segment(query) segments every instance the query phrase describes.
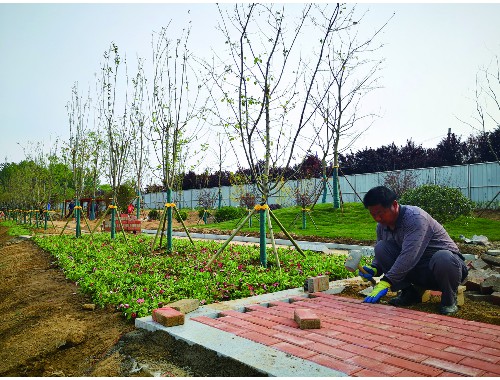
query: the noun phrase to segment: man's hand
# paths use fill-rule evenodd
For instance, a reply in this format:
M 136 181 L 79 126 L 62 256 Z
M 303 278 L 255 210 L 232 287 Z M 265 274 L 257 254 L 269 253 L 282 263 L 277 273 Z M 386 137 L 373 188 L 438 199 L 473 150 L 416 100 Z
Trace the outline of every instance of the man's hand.
M 364 272 L 360 270 L 358 270 L 358 275 L 361 276 L 364 281 L 371 281 L 377 274 L 377 270 L 375 267 L 369 266 L 363 266 L 363 268 L 366 273 L 362 273 Z
M 391 286 L 391 284 L 386 281 L 382 280 L 378 282 L 378 283 L 374 288 L 370 295 L 365 298 L 363 302 L 368 303 L 377 303 L 380 299 L 381 298 L 387 294 L 388 290 Z

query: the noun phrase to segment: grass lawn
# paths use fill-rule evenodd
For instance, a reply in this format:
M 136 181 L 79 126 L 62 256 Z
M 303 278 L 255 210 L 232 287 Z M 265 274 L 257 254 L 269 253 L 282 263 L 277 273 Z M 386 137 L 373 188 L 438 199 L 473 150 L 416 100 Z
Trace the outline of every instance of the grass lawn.
M 333 209 L 332 204 L 317 204 L 312 211 L 306 212 L 306 228 L 302 229 L 302 208 L 297 206 L 275 210 L 274 213 L 288 232 L 296 236 L 315 236 L 332 239 L 350 239 L 362 241 L 374 241 L 376 237 L 375 231 L 376 223 L 361 203 L 345 203 L 342 209 Z M 461 217 L 443 226 L 454 240 L 459 241 L 460 234 L 470 238 L 474 235 L 484 235 L 491 241 L 500 241 L 500 221 L 483 218 L 467 217 Z M 241 221 L 235 220 L 225 222 L 193 226 L 189 227 L 194 229 L 212 228 L 231 232 Z M 259 232 L 259 215 L 253 216 L 252 227 L 247 222 L 239 232 Z M 274 222 L 273 229 L 275 233 L 281 230 Z

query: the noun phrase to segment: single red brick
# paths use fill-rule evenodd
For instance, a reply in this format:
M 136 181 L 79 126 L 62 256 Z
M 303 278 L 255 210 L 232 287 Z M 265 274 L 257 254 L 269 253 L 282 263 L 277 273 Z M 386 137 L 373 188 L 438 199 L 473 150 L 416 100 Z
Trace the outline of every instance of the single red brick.
M 390 355 L 386 353 L 376 351 L 373 349 L 371 349 L 352 344 L 346 344 L 340 347 L 340 348 L 351 353 L 368 357 L 372 360 L 381 361 L 379 362 L 385 361 L 388 357 L 389 359 Z
M 442 359 L 450 362 L 457 363 L 461 361 L 465 357 L 462 355 L 443 351 L 444 348 L 440 348 L 436 349 L 420 345 L 415 345 L 408 348 L 409 351 L 418 353 L 426 355 L 429 357 Z
M 240 336 L 247 339 L 269 346 L 282 342 L 280 340 L 272 337 L 268 335 L 260 333 L 256 331 L 246 331 L 243 333 L 237 334 Z
M 301 346 L 307 347 L 307 346 L 311 347 L 314 345 L 314 341 L 307 339 L 294 335 L 283 332 L 277 332 L 271 335 L 276 338 L 296 345 Z
M 225 317 L 230 316 L 238 318 L 244 319 L 244 314 L 235 310 L 224 310 L 219 313 L 219 317 Z
M 317 329 L 321 328 L 321 322 L 317 315 L 309 309 L 294 309 L 294 319 L 298 324 L 301 329 Z
M 217 321 L 219 320 L 205 316 L 197 316 L 199 317 L 195 317 L 191 318 L 191 321 L 195 321 L 201 323 L 212 326 L 215 326 L 220 323 Z
M 292 307 L 293 307 L 290 303 L 282 301 L 273 301 L 269 302 L 269 307 L 276 307 L 280 306 L 289 308 Z
M 442 350 L 449 346 L 446 344 L 435 341 L 431 341 L 430 338 L 423 339 L 415 337 L 416 336 L 407 335 L 409 336 L 399 336 L 399 339 L 406 342 L 412 343 L 415 345 L 421 346 L 425 349 L 430 348 L 428 349 L 435 350 Z M 409 348 L 412 349 L 413 347 Z
M 464 341 L 448 337 L 440 336 L 436 336 L 430 339 L 434 341 L 447 344 L 450 346 L 453 346 L 460 347 L 464 349 L 477 351 L 484 347 L 480 345 L 468 342 L 464 342 Z
M 245 332 L 249 330 L 236 326 L 226 323 L 221 323 L 214 327 L 216 327 L 221 330 L 237 335 Z
M 298 324 L 294 322 L 294 326 L 283 325 L 279 324 L 274 327 L 273 328 L 274 332 L 278 331 L 281 332 L 289 333 L 290 334 L 307 338 L 310 334 L 311 333 L 307 330 L 301 330 L 297 328 Z
M 269 347 L 275 348 L 276 349 L 287 353 L 305 359 L 318 354 L 317 353 L 317 352 L 310 350 L 309 349 L 285 342 L 279 342 Z
M 498 340 L 486 339 L 481 339 L 476 337 L 472 337 L 466 336 L 463 340 L 463 341 L 471 343 L 480 344 L 480 345 L 492 348 L 498 348 L 499 343 Z
M 381 345 L 375 348 L 378 351 L 383 352 L 391 355 L 396 357 L 400 357 L 406 359 L 416 362 L 420 362 L 426 359 L 428 355 L 412 352 L 407 350 L 402 350 L 400 347 L 389 344 L 387 345 Z
M 347 363 L 344 361 L 335 359 L 329 356 L 321 354 L 317 354 L 319 355 L 313 356 L 308 358 L 308 360 L 335 370 L 340 371 L 350 376 L 351 376 L 360 371 L 364 369 L 359 366 Z
M 500 356 L 500 349 L 498 349 L 487 347 L 483 347 L 478 351 L 493 355 Z
M 497 355 L 491 355 L 481 352 L 470 350 L 465 349 L 461 347 L 449 346 L 451 347 L 446 348 L 445 351 L 463 355 L 468 358 L 474 358 L 482 360 L 493 363 L 496 363 L 499 359 Z
M 444 371 L 441 369 L 435 368 L 428 365 L 425 365 L 401 358 L 394 357 L 390 357 L 382 361 L 384 363 L 388 363 L 417 373 L 421 375 L 432 377 L 437 376 Z
M 387 345 L 388 347 L 392 347 L 396 349 L 405 349 L 412 346 L 413 344 L 411 343 L 402 341 L 394 337 L 387 337 L 379 335 L 374 335 L 374 334 L 370 336 L 370 340 L 377 342 L 383 345 Z
M 382 373 L 374 370 L 370 368 L 371 369 L 364 369 L 358 372 L 356 372 L 355 376 L 358 377 L 387 377 L 387 374 Z M 393 375 L 394 376 L 402 376 L 404 377 L 417 375 L 412 373 L 409 371 L 405 371 L 408 372 L 404 375 L 400 375 L 400 373 Z M 410 374 L 407 373 L 409 372 Z
M 228 316 L 219 317 L 220 322 L 229 323 L 233 325 L 238 326 L 245 328 L 247 328 L 251 326 L 253 324 L 243 319 L 241 319 L 230 315 Z
M 428 358 L 421 363 L 423 364 L 427 364 L 431 366 L 435 367 L 451 372 L 467 376 L 481 376 L 485 371 L 468 366 L 434 358 Z
M 306 338 L 314 341 L 320 343 L 326 344 L 333 347 L 346 344 L 344 342 L 336 339 L 330 336 L 324 335 L 323 334 L 309 333 L 304 331 L 305 335 L 302 335 Z
M 401 372 L 393 376 L 398 377 L 425 377 L 424 375 L 410 371 L 405 369 Z M 355 374 L 358 376 L 364 376 L 359 373 Z M 387 375 L 382 375 L 385 376 Z
M 289 298 L 290 303 L 300 302 L 301 301 L 307 300 L 310 298 L 298 296 L 291 296 L 293 297 Z
M 403 368 L 398 367 L 372 359 L 368 357 L 359 355 L 343 360 L 347 363 L 357 365 L 367 369 L 371 369 L 375 371 L 381 372 L 389 376 L 394 376 L 399 373 L 403 371 Z
M 326 355 L 342 360 L 354 357 L 357 354 L 341 349 L 344 347 L 335 347 L 331 346 L 321 343 L 314 343 L 314 345 L 310 348 L 312 348 L 319 353 L 322 354 Z
M 251 316 L 249 316 L 245 319 L 248 321 L 256 325 L 264 327 L 268 329 L 271 329 L 279 325 L 278 324 L 278 323 L 274 321 L 272 321 L 265 319 L 257 317 Z
M 262 311 L 268 308 L 265 307 L 260 305 L 254 304 L 256 305 L 249 305 L 245 306 L 245 310 L 246 312 L 257 311 Z
M 170 307 L 164 307 L 162 308 L 154 309 L 152 313 L 152 319 L 157 322 L 167 327 L 175 326 L 184 324 L 184 314 Z
M 449 371 L 445 371 L 443 372 L 439 375 L 436 377 L 457 377 L 457 374 L 455 373 L 447 372 Z
M 375 342 L 365 339 L 353 336 L 347 333 L 343 333 L 336 336 L 335 337 L 340 340 L 342 340 L 348 343 L 352 343 L 359 346 L 363 347 L 372 348 L 377 347 L 379 344 Z
M 458 364 L 460 364 L 466 366 L 472 367 L 486 371 L 491 372 L 496 374 L 496 376 L 500 376 L 500 364 L 496 364 L 481 360 L 474 358 L 467 357 Z

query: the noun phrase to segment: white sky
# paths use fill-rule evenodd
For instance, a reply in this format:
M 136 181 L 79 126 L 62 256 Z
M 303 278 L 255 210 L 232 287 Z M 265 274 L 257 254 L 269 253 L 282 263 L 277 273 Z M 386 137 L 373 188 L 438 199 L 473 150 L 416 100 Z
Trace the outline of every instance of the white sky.
M 0 3 L 0 162 L 18 162 L 25 158 L 21 147 L 27 147 L 29 142 L 43 142 L 47 151 L 58 137 L 66 141 L 69 136 L 68 119 L 65 106 L 71 97 L 71 88 L 76 81 L 82 90 L 94 85 L 94 75 L 99 69 L 103 53 L 113 40 L 130 62 L 135 62 L 135 55 L 151 59 L 151 34 L 172 20 L 174 29 L 179 31 L 186 23 L 188 9 L 193 22 L 191 47 L 199 56 L 222 35 L 214 29 L 219 14 L 214 3 L 183 4 L 156 3 L 148 4 L 74 4 Z M 381 84 L 385 87 L 377 91 L 369 101 L 378 109 L 381 116 L 354 147 L 354 151 L 367 147 L 375 148 L 393 142 L 403 146 L 408 138 L 425 147 L 434 147 L 449 129 L 465 138 L 474 131 L 456 119 L 470 119 L 474 112 L 475 75 L 481 67 L 488 66 L 495 55 L 500 55 L 500 4 L 451 3 L 447 4 L 363 3 L 358 6 L 370 9 L 365 22 L 374 29 L 396 12 L 379 41 L 386 44 L 381 53 L 386 58 Z M 129 71 L 136 68 L 131 63 Z

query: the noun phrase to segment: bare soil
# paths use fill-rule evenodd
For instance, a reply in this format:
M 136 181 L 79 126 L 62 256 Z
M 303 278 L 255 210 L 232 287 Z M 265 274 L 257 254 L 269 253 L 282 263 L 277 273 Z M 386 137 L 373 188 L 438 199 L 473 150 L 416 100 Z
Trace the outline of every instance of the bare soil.
M 133 359 L 113 349 L 124 335 L 135 330 L 134 323 L 126 320 L 112 308 L 90 310 L 84 309 L 83 305 L 91 304 L 90 299 L 79 292 L 77 286 L 66 279 L 62 271 L 55 265 L 50 255 L 39 249 L 33 242 L 8 236 L 5 227 L 0 226 L 0 348 L 0 376 L 127 376 L 134 373 L 144 376 L 144 371 L 139 370 Z M 163 352 L 163 363 L 157 367 L 157 372 L 169 376 L 190 376 L 189 368 L 185 368 L 168 361 L 170 352 Z
M 83 307 L 91 302 L 88 297 L 80 293 L 77 286 L 66 279 L 63 273 L 55 264 L 52 257 L 29 240 L 9 236 L 5 227 L 0 226 L 0 348 L 0 376 L 158 376 L 181 377 L 204 376 L 258 376 L 247 368 L 239 368 L 237 363 L 226 361 L 220 358 L 209 360 L 211 354 L 194 347 L 182 347 L 164 334 L 155 334 L 135 329 L 133 321 L 127 321 L 112 308 L 90 310 Z M 487 302 L 475 301 L 466 298 L 465 303 L 454 317 L 500 325 L 500 307 Z M 362 298 L 358 292 L 367 285 L 361 282 L 343 291 L 342 296 Z M 437 313 L 438 304 L 419 304 L 410 308 L 432 313 Z M 462 251 L 482 253 L 486 247 L 462 245 Z M 45 233 L 60 232 L 66 221 L 54 221 L 59 230 L 48 229 Z M 156 229 L 158 221 L 144 221 L 141 227 Z M 74 222 L 69 222 L 64 233 L 74 233 Z M 190 215 L 189 224 L 196 224 L 198 215 Z M 206 366 L 207 361 L 218 362 L 217 366 Z M 189 352 L 185 356 L 180 352 Z

